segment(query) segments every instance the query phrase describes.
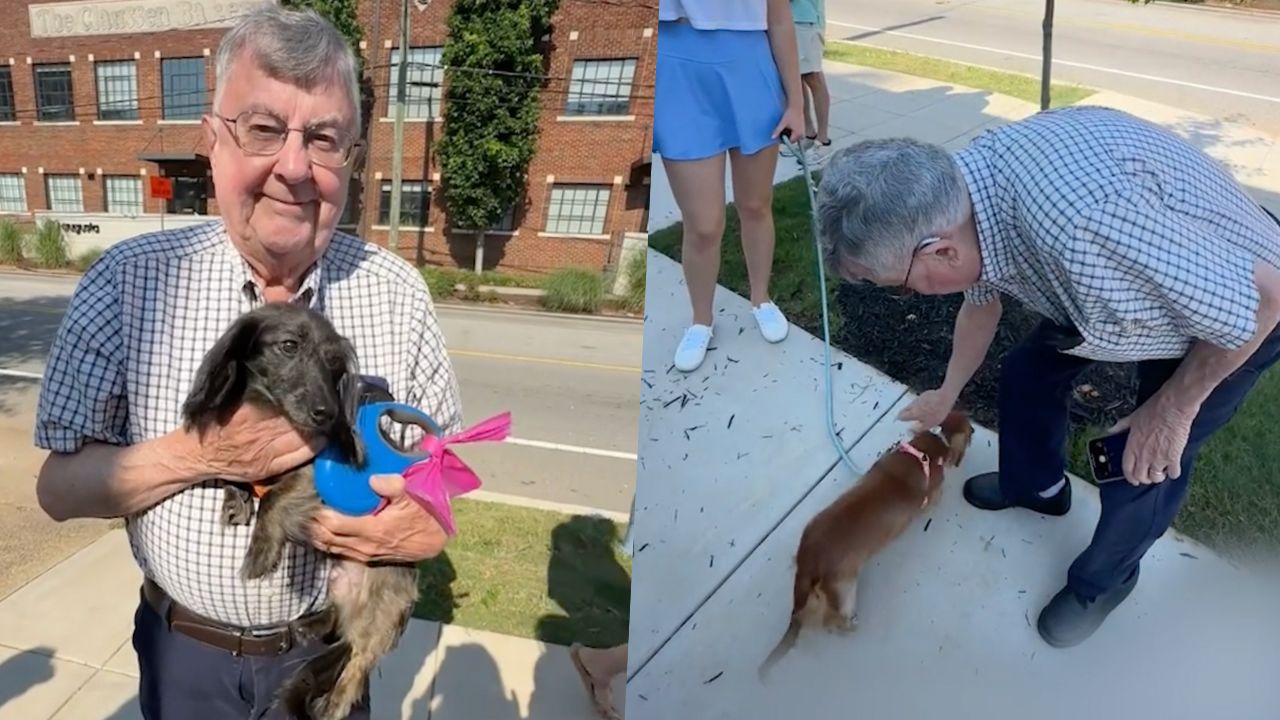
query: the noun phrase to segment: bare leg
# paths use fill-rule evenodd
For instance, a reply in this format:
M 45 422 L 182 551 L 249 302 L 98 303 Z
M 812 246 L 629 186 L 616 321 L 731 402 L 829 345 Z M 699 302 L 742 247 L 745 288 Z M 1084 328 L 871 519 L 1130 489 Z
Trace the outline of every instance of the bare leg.
M 823 73 L 815 72 L 803 76 L 802 80 L 812 95 L 814 113 L 816 125 L 816 142 L 825 144 L 829 139 L 830 93 Z
M 720 248 L 725 226 L 724 154 L 695 161 L 663 161 L 673 194 L 682 216 L 683 231 L 682 264 L 692 305 L 693 323 L 710 326 L 712 322 L 714 293 L 721 260 Z
M 618 646 L 601 649 L 585 648 L 576 644 L 570 650 L 571 656 L 589 692 L 596 711 L 603 717 L 612 719 L 620 717 L 613 703 L 611 683 L 615 677 L 625 671 L 627 663 L 627 643 Z
M 777 163 L 778 145 L 773 145 L 749 157 L 736 149 L 730 151 L 735 205 L 741 221 L 741 239 L 749 277 L 751 302 L 754 307 L 769 301 L 769 285 L 775 242 L 772 207 L 773 193 L 773 177 Z
M 627 651 L 629 647 L 625 643 L 616 647 L 598 649 L 592 648 L 584 648 L 581 652 L 582 659 L 587 668 L 590 675 L 600 681 L 607 682 L 626 670 L 628 659 Z
M 802 95 L 804 102 L 805 132 L 807 137 L 811 137 L 816 134 L 814 118 L 814 100 L 812 91 L 808 87 L 808 79 L 811 75 L 804 75 L 801 80 L 805 81 L 802 85 Z

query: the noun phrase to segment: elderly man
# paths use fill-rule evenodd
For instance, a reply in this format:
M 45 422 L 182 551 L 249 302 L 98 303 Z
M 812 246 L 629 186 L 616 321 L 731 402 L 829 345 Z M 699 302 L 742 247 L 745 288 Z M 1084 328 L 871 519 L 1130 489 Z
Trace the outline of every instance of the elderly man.
M 242 582 L 236 573 L 250 538 L 251 526 L 221 527 L 222 478 L 255 482 L 312 459 L 315 452 L 280 419 L 243 406 L 223 427 L 202 439 L 181 430 L 180 408 L 203 356 L 237 316 L 263 303 L 294 302 L 322 311 L 355 346 L 363 373 L 381 378 L 396 398 L 424 409 L 449 433 L 460 425 L 458 391 L 427 289 L 414 269 L 395 255 L 334 230 L 344 206 L 360 125 L 355 57 L 335 27 L 312 12 L 290 12 L 272 6 L 253 12 L 225 34 L 216 56 L 216 89 L 210 113 L 203 121 L 222 219 L 205 224 L 143 235 L 112 247 L 89 271 L 75 292 L 51 353 L 38 409 L 35 443 L 51 452 L 37 479 L 40 504 L 53 518 L 126 517 L 132 551 L 145 576 L 132 639 L 140 666 L 140 703 L 146 718 L 278 718 L 267 711 L 276 690 L 301 660 L 324 651 L 323 641 L 300 642 L 300 633 L 325 627 L 332 617 L 326 586 L 328 564 L 319 548 L 360 560 L 418 561 L 438 554 L 446 541 L 442 529 L 403 492 L 403 478 L 376 478 L 375 489 L 391 501 L 382 514 L 353 518 L 326 511 L 314 530 L 316 548 L 293 548 L 275 572 L 260 581 Z M 370 718 L 368 692 L 353 717 Z
M 1058 648 L 1086 640 L 1134 588 L 1142 556 L 1170 525 L 1184 500 L 1198 453 L 1207 438 L 1229 421 L 1262 374 L 1280 355 L 1280 226 L 1213 160 L 1162 129 L 1115 110 L 1082 107 L 1051 111 L 987 132 L 953 156 L 939 147 L 908 140 L 865 141 L 832 157 L 822 181 L 818 206 L 827 259 L 842 276 L 929 294 L 964 293 L 945 381 L 909 405 L 899 417 L 932 427 L 944 417 L 985 357 L 1001 316 L 1000 292 L 1007 293 L 1044 316 L 1041 326 L 1003 358 L 999 399 L 999 468 L 967 480 L 963 494 L 971 505 L 991 511 L 1019 506 L 1056 517 L 1067 513 L 1071 500 L 1064 455 L 1072 381 L 1094 361 L 1138 363 L 1138 409 L 1112 429 L 1129 431 L 1123 457 L 1124 480 L 1101 485 L 1102 511 L 1091 542 L 1068 569 L 1066 585 L 1042 610 L 1037 627 L 1045 641 Z

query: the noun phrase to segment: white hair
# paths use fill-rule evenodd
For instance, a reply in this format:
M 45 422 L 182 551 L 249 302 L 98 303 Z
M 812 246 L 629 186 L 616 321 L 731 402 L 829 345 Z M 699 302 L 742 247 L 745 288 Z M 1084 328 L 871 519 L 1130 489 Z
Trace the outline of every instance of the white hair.
M 863 141 L 836 153 L 827 162 L 817 194 L 818 229 L 823 243 L 825 261 L 837 268 L 842 260 L 852 261 L 879 275 L 903 271 L 919 242 L 960 223 L 968 213 L 968 199 L 964 181 L 957 163 L 945 149 L 937 145 L 904 138 Z
M 361 100 L 356 57 L 347 40 L 334 25 L 311 9 L 290 10 L 268 2 L 248 12 L 221 39 L 215 59 L 216 83 L 213 106 L 218 107 L 227 76 L 233 62 L 243 54 L 270 77 L 309 91 L 336 82 L 344 87 L 352 103 L 356 135 L 361 133 Z

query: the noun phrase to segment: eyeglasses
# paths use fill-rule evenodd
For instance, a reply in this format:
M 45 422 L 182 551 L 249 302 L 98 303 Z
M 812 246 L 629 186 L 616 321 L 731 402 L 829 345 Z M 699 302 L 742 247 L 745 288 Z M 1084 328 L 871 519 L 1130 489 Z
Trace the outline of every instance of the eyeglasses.
M 895 288 L 896 294 L 900 296 L 907 296 L 914 293 L 908 286 L 910 275 L 914 265 L 914 261 L 920 250 L 941 240 L 936 236 L 930 236 L 921 240 L 913 250 L 911 256 L 907 271 L 903 278 L 901 285 Z
M 360 145 L 357 139 L 339 129 L 326 127 L 301 129 L 290 128 L 278 118 L 266 113 L 247 111 L 231 118 L 215 113 L 215 116 L 227 123 L 239 147 L 248 154 L 262 156 L 273 155 L 282 149 L 290 132 L 303 133 L 304 145 L 311 160 L 319 165 L 331 168 L 342 168 L 350 161 L 354 149 Z

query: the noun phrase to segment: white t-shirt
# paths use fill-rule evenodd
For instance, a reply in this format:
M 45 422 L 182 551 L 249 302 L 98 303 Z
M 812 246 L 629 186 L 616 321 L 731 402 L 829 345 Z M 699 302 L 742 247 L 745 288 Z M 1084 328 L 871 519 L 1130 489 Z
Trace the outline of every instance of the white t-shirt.
M 659 21 L 671 21 L 686 18 L 693 27 L 703 30 L 738 30 L 751 31 L 767 29 L 767 0 L 659 0 Z

